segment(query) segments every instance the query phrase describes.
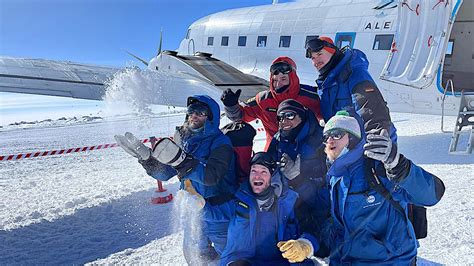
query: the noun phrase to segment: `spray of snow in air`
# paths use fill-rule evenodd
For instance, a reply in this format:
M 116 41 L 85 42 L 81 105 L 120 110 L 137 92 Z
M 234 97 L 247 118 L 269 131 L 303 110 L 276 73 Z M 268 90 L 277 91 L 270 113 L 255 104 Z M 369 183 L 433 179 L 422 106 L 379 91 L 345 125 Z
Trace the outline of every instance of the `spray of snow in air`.
M 201 229 L 202 229 L 200 221 L 201 211 L 204 202 L 200 201 L 197 197 L 183 190 L 179 190 L 176 194 L 177 194 L 173 204 L 173 211 L 174 219 L 171 220 L 176 222 L 173 223 L 174 231 L 184 231 L 184 235 L 193 242 L 190 246 L 195 250 L 188 250 L 183 252 L 189 252 L 193 254 L 198 254 L 198 242 L 192 240 L 196 240 L 201 238 Z M 195 257 L 193 262 L 199 265 L 202 265 L 202 263 L 199 258 L 200 257 Z

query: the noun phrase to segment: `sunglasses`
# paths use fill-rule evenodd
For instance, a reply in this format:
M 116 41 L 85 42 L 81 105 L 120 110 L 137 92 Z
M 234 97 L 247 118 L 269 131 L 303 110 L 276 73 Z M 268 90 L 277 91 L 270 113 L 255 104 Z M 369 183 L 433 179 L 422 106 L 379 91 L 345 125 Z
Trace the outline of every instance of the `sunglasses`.
M 278 75 L 279 73 L 286 74 L 290 73 L 293 69 L 291 65 L 285 62 L 280 62 L 273 64 L 270 69 L 271 74 L 274 75 Z
M 209 116 L 207 108 L 203 107 L 204 106 L 194 105 L 190 105 L 187 110 L 187 115 L 189 116 L 193 114 L 194 114 L 200 117 Z
M 278 122 L 282 122 L 285 118 L 287 120 L 291 120 L 295 119 L 296 115 L 296 113 L 294 112 L 282 112 L 277 115 L 277 120 Z
M 339 140 L 343 138 L 343 137 L 348 133 L 343 130 L 331 130 L 333 131 L 326 132 L 323 136 L 323 143 L 327 143 L 330 137 L 334 140 Z

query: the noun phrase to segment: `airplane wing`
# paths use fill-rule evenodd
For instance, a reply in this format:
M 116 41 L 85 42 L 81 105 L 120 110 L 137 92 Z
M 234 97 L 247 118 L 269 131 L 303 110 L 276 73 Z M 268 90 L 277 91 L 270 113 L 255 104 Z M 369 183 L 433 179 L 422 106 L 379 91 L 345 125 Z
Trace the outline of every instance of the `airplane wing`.
M 100 100 L 107 98 L 133 101 L 152 104 L 179 106 L 185 106 L 187 97 L 196 94 L 207 94 L 218 101 L 223 90 L 230 88 L 234 90 L 242 88 L 241 100 L 245 100 L 254 96 L 260 91 L 268 88 L 268 81 L 246 74 L 223 62 L 213 58 L 208 54 L 199 54 L 195 56 L 179 56 L 174 52 L 165 51 L 150 62 L 148 69 L 144 70 L 136 68 L 122 69 L 48 60 L 0 57 L 0 92 L 10 92 L 69 97 L 81 99 Z
M 120 70 L 116 68 L 95 66 L 81 64 L 65 61 L 55 61 L 40 59 L 32 59 L 5 57 L 0 57 L 0 91 L 5 92 L 26 93 L 44 95 L 69 97 L 82 99 L 101 100 L 105 91 L 104 84 L 108 77 Z

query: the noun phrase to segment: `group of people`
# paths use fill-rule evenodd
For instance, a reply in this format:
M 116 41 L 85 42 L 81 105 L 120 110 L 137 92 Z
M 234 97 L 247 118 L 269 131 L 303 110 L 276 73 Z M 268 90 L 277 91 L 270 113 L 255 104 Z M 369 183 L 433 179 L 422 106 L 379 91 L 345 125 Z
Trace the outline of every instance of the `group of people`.
M 115 136 L 120 146 L 137 158 L 149 175 L 164 182 L 175 176 L 180 180 L 182 189 L 199 199 L 194 207 L 199 208 L 200 234 L 191 234 L 192 228 L 185 228 L 183 248 L 186 261 L 191 265 L 218 262 L 222 265 L 264 265 L 314 264 L 312 257 L 329 258 L 330 264 L 386 264 L 409 265 L 415 264 L 418 244 L 413 226 L 408 217 L 409 205 L 432 206 L 442 198 L 445 188 L 441 180 L 413 163 L 398 152 L 396 130 L 391 121 L 388 108 L 374 81 L 368 72 L 368 62 L 363 52 L 356 49 L 336 47 L 330 38 L 322 37 L 306 42 L 306 53 L 319 73 L 317 88 L 300 84 L 294 60 L 287 57 L 276 58 L 270 68 L 270 88 L 244 103 L 239 101 L 240 91 L 225 90 L 221 98 L 228 118 L 234 122 L 220 129 L 220 112 L 218 103 L 208 96 L 200 95 L 188 97 L 186 118 L 183 125 L 177 129 L 173 139 L 163 138 L 150 150 L 130 133 Z M 261 120 L 266 133 L 266 144 L 263 152 L 251 153 L 255 130 L 247 123 L 256 119 Z

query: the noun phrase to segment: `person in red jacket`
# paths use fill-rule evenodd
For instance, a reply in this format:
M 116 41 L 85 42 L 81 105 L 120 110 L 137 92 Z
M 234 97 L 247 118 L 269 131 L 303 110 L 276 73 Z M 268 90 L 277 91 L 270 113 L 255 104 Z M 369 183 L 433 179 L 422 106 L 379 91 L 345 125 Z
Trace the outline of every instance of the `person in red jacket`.
M 222 95 L 221 99 L 225 107 L 226 116 L 233 121 L 239 121 L 250 122 L 256 119 L 260 119 L 266 132 L 266 139 L 265 152 L 271 141 L 274 134 L 278 131 L 277 110 L 280 103 L 287 99 L 293 99 L 298 101 L 314 113 L 320 122 L 322 119 L 320 112 L 320 100 L 315 88 L 308 85 L 304 85 L 300 84 L 299 79 L 296 73 L 296 64 L 291 58 L 282 56 L 274 60 L 270 68 L 270 86 L 269 90 L 261 91 L 254 97 L 248 100 L 244 103 L 239 103 L 240 89 L 234 92 L 230 89 L 225 90 Z

